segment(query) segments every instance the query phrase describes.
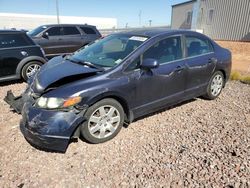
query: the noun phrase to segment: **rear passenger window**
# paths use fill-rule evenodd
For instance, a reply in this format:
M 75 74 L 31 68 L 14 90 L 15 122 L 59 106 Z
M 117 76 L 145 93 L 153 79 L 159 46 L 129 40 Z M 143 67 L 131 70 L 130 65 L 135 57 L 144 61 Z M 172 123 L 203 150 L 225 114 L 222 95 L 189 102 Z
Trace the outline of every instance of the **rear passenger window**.
M 76 27 L 63 27 L 63 34 L 66 35 L 79 35 L 80 33 Z
M 95 33 L 94 29 L 86 27 L 80 27 L 84 33 L 89 34 L 96 34 L 96 31 Z
M 56 36 L 61 35 L 61 27 L 53 27 L 49 29 L 45 32 L 47 32 L 49 36 Z
M 186 39 L 187 57 L 191 57 L 208 53 L 213 51 L 212 44 L 206 39 L 199 38 L 190 36 L 187 36 Z
M 0 48 L 8 48 L 13 47 L 26 46 L 31 44 L 31 42 L 22 34 L 3 34 L 1 35 L 0 36 Z
M 143 59 L 152 58 L 158 60 L 159 64 L 163 64 L 164 63 L 181 59 L 182 57 L 181 39 L 178 35 L 177 37 L 172 37 L 165 39 L 162 40 L 158 42 L 147 50 L 143 55 Z

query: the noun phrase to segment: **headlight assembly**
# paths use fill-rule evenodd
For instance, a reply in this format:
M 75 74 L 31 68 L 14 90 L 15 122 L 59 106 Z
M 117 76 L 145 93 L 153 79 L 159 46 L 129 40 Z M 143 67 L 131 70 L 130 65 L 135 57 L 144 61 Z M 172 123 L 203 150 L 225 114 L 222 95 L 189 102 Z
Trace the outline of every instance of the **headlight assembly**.
M 76 105 L 77 104 L 81 101 L 82 98 L 78 96 L 76 97 L 71 97 L 66 99 L 60 98 L 50 97 L 52 98 L 41 97 L 37 100 L 36 105 L 36 106 L 40 108 L 51 109 L 56 109 L 65 108 Z

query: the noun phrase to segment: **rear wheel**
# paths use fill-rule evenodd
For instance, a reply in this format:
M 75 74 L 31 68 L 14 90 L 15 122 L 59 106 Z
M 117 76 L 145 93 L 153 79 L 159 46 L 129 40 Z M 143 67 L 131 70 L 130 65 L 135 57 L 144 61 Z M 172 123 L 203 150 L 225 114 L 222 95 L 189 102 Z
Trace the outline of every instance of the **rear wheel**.
M 218 97 L 220 94 L 223 88 L 225 80 L 224 77 L 223 73 L 220 71 L 216 71 L 218 72 L 215 72 L 211 78 L 207 87 L 207 92 L 205 96 L 204 97 L 208 99 L 212 100 Z
M 35 73 L 41 68 L 42 64 L 42 63 L 37 61 L 34 61 L 30 62 L 24 65 L 23 69 L 22 67 L 22 73 L 21 71 L 22 78 L 26 81 Z
M 85 115 L 87 121 L 85 121 L 81 127 L 80 132 L 81 130 L 81 134 L 88 142 L 98 144 L 96 143 L 101 143 L 109 140 L 113 138 L 118 134 L 122 127 L 124 122 L 124 111 L 120 103 L 114 99 L 108 98 L 109 99 L 104 99 L 96 103 L 88 109 Z

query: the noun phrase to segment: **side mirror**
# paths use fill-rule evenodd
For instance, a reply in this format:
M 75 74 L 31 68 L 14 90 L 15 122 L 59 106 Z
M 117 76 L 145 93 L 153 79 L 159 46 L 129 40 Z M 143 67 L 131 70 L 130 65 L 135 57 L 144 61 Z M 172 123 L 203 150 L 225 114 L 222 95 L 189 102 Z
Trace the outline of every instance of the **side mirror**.
M 49 36 L 48 32 L 44 32 L 42 35 L 43 38 L 48 39 L 49 37 Z
M 146 60 L 145 58 L 142 62 L 141 66 L 139 66 L 143 69 L 153 69 L 159 67 L 159 64 L 157 60 L 156 59 L 148 58 Z

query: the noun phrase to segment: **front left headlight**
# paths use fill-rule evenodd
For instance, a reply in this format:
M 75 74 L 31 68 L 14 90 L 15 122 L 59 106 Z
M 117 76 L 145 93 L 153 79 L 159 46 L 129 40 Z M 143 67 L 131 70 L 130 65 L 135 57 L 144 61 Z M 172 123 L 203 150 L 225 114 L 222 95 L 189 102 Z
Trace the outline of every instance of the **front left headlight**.
M 76 105 L 77 104 L 81 101 L 82 98 L 79 96 L 75 97 L 71 97 L 66 99 L 61 98 L 49 97 L 51 98 L 41 97 L 39 98 L 36 103 L 36 106 L 40 108 L 50 109 L 54 109 L 65 108 Z

